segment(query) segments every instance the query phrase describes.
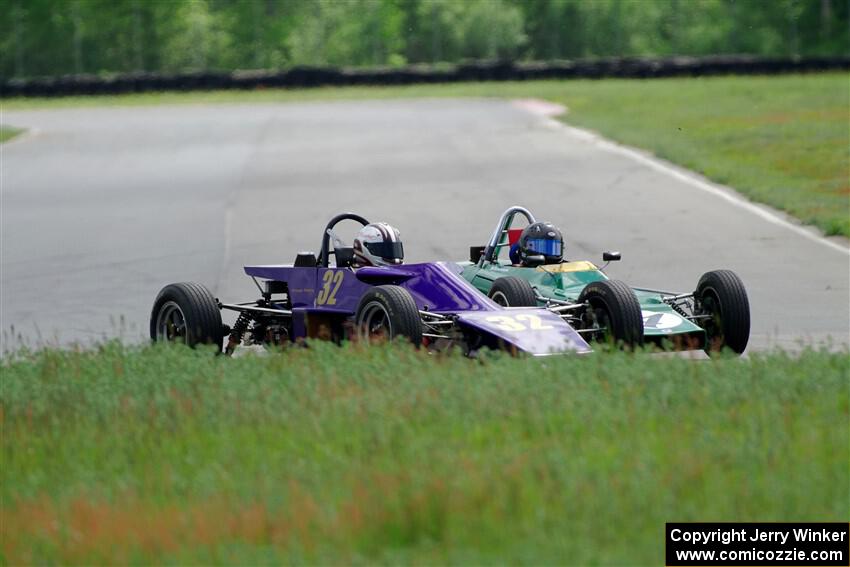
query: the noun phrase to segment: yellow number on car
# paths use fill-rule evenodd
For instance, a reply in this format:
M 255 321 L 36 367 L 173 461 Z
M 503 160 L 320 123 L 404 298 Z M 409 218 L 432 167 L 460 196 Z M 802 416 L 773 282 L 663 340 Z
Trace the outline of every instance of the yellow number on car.
M 487 321 L 494 324 L 500 330 L 512 332 L 518 332 L 526 330 L 524 325 L 511 316 L 491 316 L 486 318 Z
M 323 285 L 316 298 L 317 305 L 336 305 L 336 295 L 344 278 L 344 271 L 340 270 L 337 271 L 327 270 L 322 277 Z
M 519 314 L 515 315 L 509 315 L 491 316 L 486 318 L 487 321 L 494 324 L 500 330 L 511 332 L 520 332 L 530 330 L 535 331 L 553 329 L 551 325 L 545 324 L 539 316 L 531 314 Z
M 554 328 L 550 325 L 544 324 L 542 320 L 539 316 L 531 314 L 520 314 L 515 316 L 517 320 L 527 321 L 531 330 L 547 330 Z

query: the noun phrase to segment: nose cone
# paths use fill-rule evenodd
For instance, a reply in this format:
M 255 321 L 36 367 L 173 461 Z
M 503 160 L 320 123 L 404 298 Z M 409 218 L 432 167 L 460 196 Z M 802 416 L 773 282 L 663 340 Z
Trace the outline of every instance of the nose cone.
M 557 315 L 545 309 L 531 308 L 507 308 L 491 311 L 459 313 L 458 321 L 462 324 L 471 327 L 497 337 L 521 351 L 534 355 L 545 355 L 571 352 L 578 353 L 591 352 L 590 346 L 575 330 Z

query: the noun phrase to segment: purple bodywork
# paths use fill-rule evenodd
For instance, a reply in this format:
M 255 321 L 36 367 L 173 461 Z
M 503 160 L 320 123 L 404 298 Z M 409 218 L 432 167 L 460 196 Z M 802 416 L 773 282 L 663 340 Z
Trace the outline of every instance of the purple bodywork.
M 589 352 L 590 347 L 573 328 L 549 310 L 536 308 L 504 308 L 483 295 L 459 275 L 462 268 L 454 263 L 438 262 L 403 265 L 396 267 L 365 267 L 357 269 L 346 267 L 296 267 L 285 265 L 245 266 L 246 274 L 255 278 L 285 283 L 291 307 L 293 339 L 309 336 L 309 321 L 311 314 L 346 318 L 354 316 L 361 298 L 372 286 L 390 284 L 400 286 L 409 292 L 419 310 L 453 317 L 458 326 L 491 336 L 503 347 L 536 355 L 570 352 Z

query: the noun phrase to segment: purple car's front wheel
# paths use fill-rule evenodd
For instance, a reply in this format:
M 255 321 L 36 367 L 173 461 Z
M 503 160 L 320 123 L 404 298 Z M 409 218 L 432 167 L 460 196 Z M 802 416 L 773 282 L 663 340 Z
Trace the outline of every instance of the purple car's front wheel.
M 418 309 L 411 295 L 406 289 L 392 285 L 383 285 L 374 287 L 365 293 L 359 303 L 355 317 L 358 338 L 371 341 L 392 340 L 399 337 L 406 337 L 414 344 L 418 346 L 422 341 L 422 324 Z
M 392 324 L 388 313 L 382 303 L 376 301 L 372 301 L 364 306 L 360 319 L 359 327 L 361 330 L 362 338 L 366 338 L 379 341 L 383 339 L 388 339 L 393 336 Z

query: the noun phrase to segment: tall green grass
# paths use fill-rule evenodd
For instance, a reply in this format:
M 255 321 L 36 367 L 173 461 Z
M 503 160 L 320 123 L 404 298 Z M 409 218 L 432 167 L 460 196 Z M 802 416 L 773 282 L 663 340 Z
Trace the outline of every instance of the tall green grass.
M 781 353 L 706 361 L 609 354 L 539 359 L 496 357 L 482 361 L 428 355 L 398 346 L 362 349 L 321 346 L 266 356 L 229 359 L 182 348 L 130 348 L 112 344 L 93 352 L 44 351 L 3 361 L 0 400 L 3 460 L 0 469 L 0 550 L 2 563 L 376 563 L 662 564 L 665 521 L 847 521 L 850 508 L 850 361 L 846 353 L 807 352 L 791 357 Z

